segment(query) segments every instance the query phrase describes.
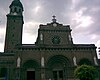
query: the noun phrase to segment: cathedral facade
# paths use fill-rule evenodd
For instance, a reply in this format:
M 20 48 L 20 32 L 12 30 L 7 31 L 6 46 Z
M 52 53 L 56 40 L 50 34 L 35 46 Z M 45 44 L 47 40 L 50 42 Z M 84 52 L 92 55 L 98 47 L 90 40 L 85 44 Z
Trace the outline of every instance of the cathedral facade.
M 20 0 L 13 0 L 10 6 L 9 5 L 10 11 L 7 15 L 6 35 L 5 40 L 4 53 L 0 53 L 0 79 L 3 80 L 75 80 L 74 73 L 75 68 L 79 65 L 86 64 L 91 65 L 97 68 L 98 72 L 98 75 L 100 75 L 99 72 L 99 67 L 100 65 L 98 63 L 96 51 L 96 46 L 93 44 L 74 44 L 72 39 L 70 25 L 65 25 L 61 24 L 56 21 L 55 16 L 53 16 L 52 22 L 45 25 L 41 24 L 40 26 L 39 24 L 38 35 L 37 39 L 35 43 L 36 44 L 22 44 L 22 36 L 24 20 L 23 19 L 23 6 Z M 99 76 L 98 78 L 97 76 L 97 80 L 100 80 Z

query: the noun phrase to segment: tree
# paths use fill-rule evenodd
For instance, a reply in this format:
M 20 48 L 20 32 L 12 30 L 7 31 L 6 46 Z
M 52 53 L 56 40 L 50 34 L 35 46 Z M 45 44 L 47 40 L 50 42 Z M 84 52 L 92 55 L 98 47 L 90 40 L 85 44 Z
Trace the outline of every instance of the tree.
M 75 70 L 74 73 L 75 77 L 80 79 L 81 80 L 94 80 L 97 76 L 96 77 L 97 72 L 95 68 L 93 66 L 85 65 L 80 65 L 82 66 L 78 66 Z

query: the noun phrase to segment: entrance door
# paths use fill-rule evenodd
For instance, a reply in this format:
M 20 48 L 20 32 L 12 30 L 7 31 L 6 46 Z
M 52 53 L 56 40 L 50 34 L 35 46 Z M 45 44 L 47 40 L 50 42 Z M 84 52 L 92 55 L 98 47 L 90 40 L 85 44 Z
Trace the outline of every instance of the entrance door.
M 54 80 L 63 80 L 63 70 L 56 70 L 58 71 L 53 71 L 53 76 Z
M 35 71 L 27 71 L 27 80 L 35 80 Z

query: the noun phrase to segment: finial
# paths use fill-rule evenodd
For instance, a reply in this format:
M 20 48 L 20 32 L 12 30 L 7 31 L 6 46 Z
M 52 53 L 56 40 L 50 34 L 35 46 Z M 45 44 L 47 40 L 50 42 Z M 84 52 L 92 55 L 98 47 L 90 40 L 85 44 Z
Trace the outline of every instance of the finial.
M 54 20 L 56 16 L 55 15 L 51 16 L 53 17 Z
M 52 21 L 55 22 L 56 22 L 56 16 L 55 15 L 51 16 L 53 17 Z

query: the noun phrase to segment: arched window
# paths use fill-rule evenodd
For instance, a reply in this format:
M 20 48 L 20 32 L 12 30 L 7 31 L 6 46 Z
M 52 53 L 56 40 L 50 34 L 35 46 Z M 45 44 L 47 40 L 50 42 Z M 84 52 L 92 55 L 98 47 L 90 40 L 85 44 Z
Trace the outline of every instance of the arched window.
M 17 12 L 17 8 L 15 6 L 14 11 L 15 12 Z
M 19 13 L 21 13 L 21 9 L 19 9 Z

